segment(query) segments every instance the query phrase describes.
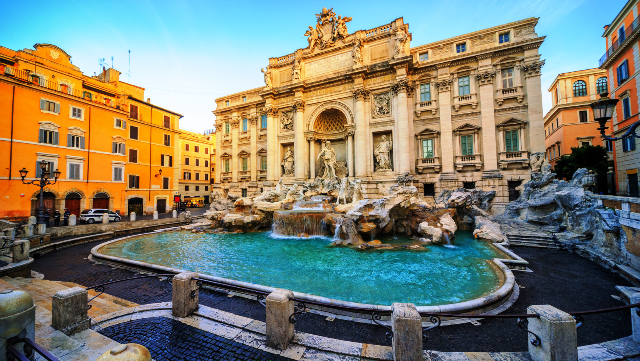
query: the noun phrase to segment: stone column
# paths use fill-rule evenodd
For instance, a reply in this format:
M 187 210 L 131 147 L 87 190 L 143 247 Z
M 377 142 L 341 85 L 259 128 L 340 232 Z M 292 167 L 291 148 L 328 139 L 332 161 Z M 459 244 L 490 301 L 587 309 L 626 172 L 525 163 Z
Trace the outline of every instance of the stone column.
M 366 157 L 367 151 L 367 138 L 365 119 L 365 111 L 364 106 L 365 98 L 369 97 L 370 91 L 363 89 L 354 89 L 355 107 L 355 154 L 356 158 L 355 171 L 355 176 L 359 178 L 367 176 L 367 161 Z M 349 171 L 351 176 L 353 173 L 351 168 Z
M 249 159 L 250 163 L 251 181 L 255 182 L 257 179 L 257 173 L 258 167 L 257 160 L 258 162 L 257 151 L 257 128 L 258 118 L 255 114 L 250 116 L 248 120 L 250 124 L 250 157 Z
M 109 214 L 107 213 L 103 213 L 102 218 L 102 223 L 104 224 L 108 224 L 109 222 Z
M 309 146 L 309 161 L 310 173 L 309 178 L 313 180 L 316 176 L 316 172 L 315 168 L 316 162 L 315 156 L 316 158 L 315 151 L 315 138 L 312 136 L 308 136 L 307 138 Z
M 184 272 L 173 277 L 172 284 L 172 314 L 176 317 L 187 317 L 189 316 L 198 309 L 199 299 L 199 288 L 196 279 L 199 274 L 192 272 Z
M 350 130 L 347 134 L 347 161 L 348 175 L 351 177 L 355 176 L 354 175 L 354 168 L 353 151 L 354 153 L 353 146 L 353 139 L 354 131 Z
M 232 145 L 231 158 L 232 182 L 238 182 L 239 160 L 238 153 L 238 145 L 239 139 L 238 135 L 239 129 L 239 119 L 235 116 L 231 121 L 231 137 Z
M 77 218 L 75 214 L 70 214 L 68 222 L 69 226 L 75 226 L 77 222 Z
M 172 218 L 177 218 L 177 210 L 174 209 L 172 212 Z
M 35 231 L 37 235 L 44 235 L 46 232 L 46 228 L 47 228 L 46 224 L 36 224 L 35 227 Z
M 477 75 L 479 82 L 479 95 L 481 106 L 482 147 L 483 162 L 485 171 L 494 171 L 498 169 L 496 135 L 495 136 L 496 129 L 494 109 L 494 97 L 493 78 L 495 73 L 492 69 L 488 69 Z M 491 59 L 481 59 L 479 65 L 490 65 Z M 480 153 L 478 148 L 474 153 Z
M 392 303 L 392 326 L 393 334 L 392 345 L 394 360 L 423 360 L 422 341 L 422 319 L 415 306 L 416 305 L 405 303 Z
M 223 135 L 222 127 L 223 129 L 223 124 L 216 124 L 216 132 L 215 136 L 216 140 L 215 157 L 215 184 L 221 184 L 221 175 L 223 167 L 223 163 L 221 158 L 222 152 L 221 144 Z M 181 165 L 184 159 L 180 159 L 180 163 Z
M 454 172 L 454 152 L 453 131 L 451 117 L 451 79 L 443 79 L 438 84 L 438 97 L 440 117 L 441 135 L 441 139 L 442 173 L 450 173 Z
M 155 211 L 153 213 L 153 219 L 156 220 L 158 219 L 158 213 L 159 212 Z
M 131 212 L 130 215 L 130 221 L 136 221 L 136 214 L 135 212 Z
M 475 94 L 476 92 L 476 79 L 475 79 L 477 74 L 475 72 L 471 72 L 469 76 L 470 92 L 470 94 Z
M 459 96 L 459 84 L 457 75 L 454 74 L 453 78 L 452 79 L 454 89 L 454 93 L 453 96 L 455 97 Z
M 527 335 L 529 352 L 530 356 L 533 361 L 569 361 L 578 360 L 577 339 L 576 321 L 572 316 L 560 310 L 548 305 L 534 305 L 528 307 L 527 313 L 532 314 L 537 314 L 540 318 L 528 318 L 528 331 L 538 336 L 541 342 L 538 346 L 532 344 L 530 341 L 534 336 L 530 334 Z
M 529 138 L 532 152 L 544 152 L 545 148 L 544 126 L 542 102 L 542 98 L 540 72 L 541 68 L 544 64 L 544 61 L 537 61 L 523 66 L 523 70 L 525 74 L 528 104 Z
M 278 127 L 276 115 L 277 111 L 270 107 L 265 109 L 267 116 L 267 181 L 277 181 L 279 177 L 279 172 L 277 172 L 279 167 L 279 163 L 277 159 L 277 131 Z
M 24 261 L 29 260 L 30 241 L 24 240 L 18 240 L 13 243 L 11 249 L 13 254 L 12 263 L 18 263 Z M 30 271 L 29 276 L 30 278 Z
M 294 297 L 292 291 L 281 289 L 276 289 L 266 297 L 266 346 L 281 350 L 286 349 L 294 335 L 294 324 L 289 321 L 294 312 L 294 302 L 290 299 Z
M 75 333 L 90 328 L 91 320 L 87 315 L 88 307 L 88 291 L 79 287 L 73 287 L 58 292 L 53 296 L 52 303 L 52 322 L 51 326 L 56 329 L 61 331 L 67 335 L 71 335 Z
M 411 170 L 410 162 L 412 157 L 411 158 L 410 137 L 413 135 L 409 133 L 410 127 L 407 106 L 407 88 L 409 85 L 407 79 L 399 79 L 394 85 L 392 89 L 397 99 L 396 103 L 398 108 L 396 110 L 397 118 L 395 123 L 394 132 L 397 136 L 398 141 L 393 144 L 394 158 L 397 162 L 394 167 L 394 170 L 399 173 L 407 172 Z
M 304 130 L 304 102 L 300 100 L 296 100 L 294 103 L 294 138 L 295 142 L 294 144 L 295 178 L 299 181 L 305 180 L 308 175 L 306 164 L 306 154 L 307 142 L 305 141 Z
M 495 67 L 496 73 L 495 77 L 496 79 L 496 89 L 502 89 L 502 76 L 500 64 Z M 514 75 L 515 77 L 515 74 Z M 484 104 L 483 105 L 484 107 Z
M 521 66 L 520 64 L 516 64 L 518 65 L 514 66 L 514 74 L 513 74 L 515 81 L 514 85 L 517 86 L 521 86 L 522 84 L 520 70 L 521 70 Z M 499 86 L 501 87 L 501 82 L 500 80 Z M 501 72 L 498 73 L 501 75 Z
M 355 158 L 356 163 L 362 160 L 366 163 L 365 173 L 368 178 L 373 170 L 373 148 L 372 144 L 371 133 L 369 123 L 371 120 L 371 107 L 370 102 L 371 98 L 367 95 L 364 99 L 365 129 L 364 133 L 365 143 L 365 150 L 364 157 L 360 156 L 355 151 Z M 355 143 L 356 150 L 358 145 Z

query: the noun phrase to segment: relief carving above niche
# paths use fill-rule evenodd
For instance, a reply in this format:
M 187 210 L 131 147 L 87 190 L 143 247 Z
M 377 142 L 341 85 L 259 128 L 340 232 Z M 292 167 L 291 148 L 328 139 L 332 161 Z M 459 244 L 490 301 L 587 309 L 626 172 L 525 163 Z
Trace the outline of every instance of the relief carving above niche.
M 372 109 L 373 117 L 376 118 L 384 117 L 389 115 L 391 110 L 391 98 L 389 93 L 380 93 L 382 94 L 377 94 L 373 96 Z
M 291 111 L 287 112 L 283 112 L 282 111 L 280 121 L 281 119 L 281 129 L 287 131 L 293 131 L 293 113 L 294 112 Z

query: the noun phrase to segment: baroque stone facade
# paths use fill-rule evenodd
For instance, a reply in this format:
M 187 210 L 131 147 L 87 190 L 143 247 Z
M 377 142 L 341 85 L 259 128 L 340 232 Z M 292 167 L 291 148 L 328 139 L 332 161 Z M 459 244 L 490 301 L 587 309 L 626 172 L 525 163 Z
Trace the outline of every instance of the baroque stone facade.
M 339 16 L 324 8 L 307 32 L 309 46 L 284 56 L 269 59 L 269 66 L 263 70 L 265 86 L 215 99 L 217 163 L 214 190 L 240 195 L 271 188 L 281 178 L 287 183 L 300 182 L 320 176 L 324 169 L 319 155 L 328 140 L 335 153 L 338 168 L 363 181 L 364 197 L 374 198 L 393 184 L 397 175 L 407 172 L 414 174 L 414 183 L 427 197 L 446 189 L 473 187 L 497 191 L 496 201 L 508 201 L 509 191 L 530 178 L 530 154 L 545 151 L 540 78 L 540 70 L 544 64 L 537 50 L 545 39 L 534 33 L 538 18 L 531 18 L 411 48 L 411 34 L 402 17 L 374 29 L 348 32 L 347 23 L 352 18 Z

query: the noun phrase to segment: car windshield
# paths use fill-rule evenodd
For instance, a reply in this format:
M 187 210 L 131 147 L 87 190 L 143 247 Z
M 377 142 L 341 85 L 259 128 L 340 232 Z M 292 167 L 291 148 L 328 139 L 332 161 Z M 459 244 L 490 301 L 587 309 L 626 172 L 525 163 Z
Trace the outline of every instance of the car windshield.
M 84 210 L 80 213 L 83 214 L 87 214 L 91 212 L 91 210 Z

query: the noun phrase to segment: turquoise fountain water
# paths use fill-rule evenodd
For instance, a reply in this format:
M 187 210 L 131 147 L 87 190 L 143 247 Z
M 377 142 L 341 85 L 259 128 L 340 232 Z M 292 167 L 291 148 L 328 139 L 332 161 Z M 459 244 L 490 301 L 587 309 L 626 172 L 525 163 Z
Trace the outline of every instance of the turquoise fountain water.
M 371 250 L 365 251 L 352 248 L 331 246 L 331 238 L 308 238 L 272 237 L 270 233 L 194 233 L 182 231 L 136 237 L 102 247 L 100 253 L 257 284 L 288 289 L 295 291 L 346 301 L 390 306 L 394 302 L 409 302 L 421 306 L 455 303 L 477 298 L 500 287 L 500 278 L 487 261 L 493 258 L 505 258 L 503 254 L 487 243 L 473 239 L 470 232 L 458 231 L 450 246 L 432 245 L 426 250 L 413 250 L 399 247 L 392 250 Z M 404 237 L 384 238 L 380 241 L 398 246 L 416 244 L 414 240 Z

